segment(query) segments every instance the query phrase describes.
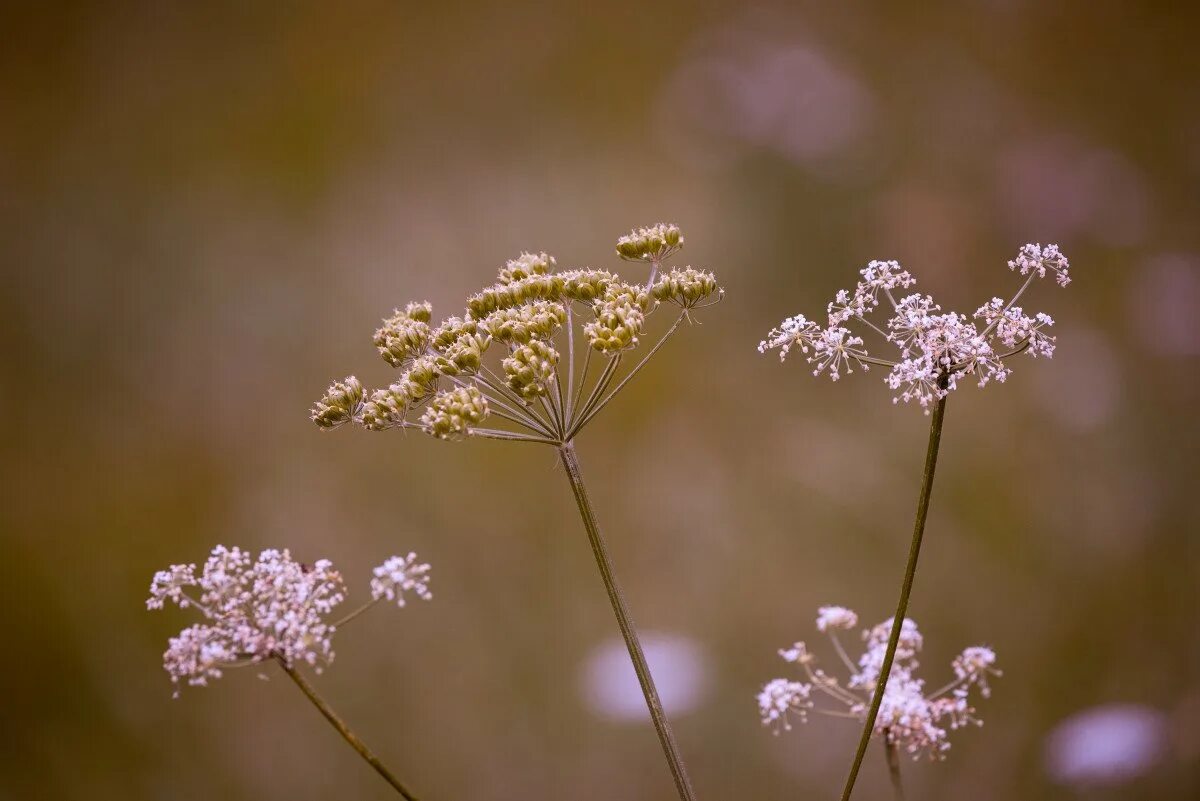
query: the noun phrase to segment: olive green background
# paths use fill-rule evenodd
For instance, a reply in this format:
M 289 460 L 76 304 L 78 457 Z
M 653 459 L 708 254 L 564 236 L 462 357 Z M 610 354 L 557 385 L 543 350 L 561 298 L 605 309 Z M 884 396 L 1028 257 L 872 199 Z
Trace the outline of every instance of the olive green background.
M 688 236 L 682 261 L 716 271 L 727 299 L 678 336 L 581 437 L 578 450 L 636 618 L 644 629 L 686 636 L 699 647 L 712 683 L 696 708 L 674 720 L 702 799 L 833 798 L 854 745 L 854 725 L 822 718 L 777 739 L 759 725 L 753 696 L 763 681 L 786 673 L 775 649 L 813 635 L 818 604 L 852 605 L 871 624 L 890 615 L 907 545 L 928 424 L 917 409 L 893 406 L 877 372 L 832 383 L 754 349 L 768 328 L 797 311 L 814 316 L 869 258 L 899 258 L 946 307 L 967 311 L 1017 285 L 1004 264 L 1024 241 L 1059 242 L 1072 261 L 1072 286 L 1037 285 L 1026 305 L 1056 316 L 1060 351 L 1052 362 L 1021 361 L 1007 384 L 952 396 L 924 557 L 911 610 L 926 636 L 925 670 L 936 684 L 961 646 L 990 643 L 1004 668 L 979 728 L 958 733 L 946 763 L 904 766 L 913 799 L 1193 798 L 1200 790 L 1200 664 L 1196 482 L 1200 277 L 1200 59 L 1184 4 L 976 0 L 950 3 L 602 4 L 228 3 L 32 4 L 0 11 L 0 331 L 4 344 L 2 527 L 5 653 L 0 673 L 0 799 L 385 799 L 389 791 L 280 676 L 240 671 L 174 701 L 159 655 L 187 615 L 143 610 L 151 573 L 172 562 L 201 561 L 212 544 L 291 548 L 301 558 L 331 557 L 361 598 L 371 565 L 410 548 L 434 564 L 434 602 L 374 613 L 339 634 L 337 660 L 318 685 L 371 745 L 427 799 L 669 799 L 673 793 L 651 727 L 597 718 L 579 694 L 580 665 L 616 631 L 565 481 L 551 449 L 487 442 L 444 444 L 417 435 L 317 432 L 306 411 L 330 380 L 353 372 L 373 386 L 392 375 L 369 343 L 379 318 L 409 299 L 430 299 L 443 317 L 522 249 L 549 250 L 563 266 L 617 267 L 613 239 L 635 225 L 674 220 Z M 1044 735 L 1068 714 L 1114 701 L 1149 705 L 1168 716 L 1168 743 L 1155 769 L 1129 785 L 1086 793 L 1053 785 L 1043 767 Z M 861 798 L 887 798 L 883 760 L 870 751 Z

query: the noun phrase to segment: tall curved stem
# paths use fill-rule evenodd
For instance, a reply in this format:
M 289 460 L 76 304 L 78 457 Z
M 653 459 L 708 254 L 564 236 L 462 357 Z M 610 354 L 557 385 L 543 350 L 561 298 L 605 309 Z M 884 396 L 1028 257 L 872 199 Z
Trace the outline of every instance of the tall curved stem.
M 331 708 L 302 674 L 282 659 L 278 660 L 283 670 L 297 685 L 309 700 L 352 747 L 373 768 L 407 801 L 417 801 L 417 797 L 398 780 L 378 758 Z
M 624 640 L 681 801 L 695 801 L 694 791 L 671 727 L 662 705 L 649 667 L 646 661 L 634 624 L 623 597 L 606 544 L 600 530 L 583 482 L 579 462 L 572 443 L 569 441 L 559 447 L 559 453 L 574 494 L 589 540 L 593 553 Z
M 892 667 L 899 638 L 907 611 L 925 527 L 942 432 L 947 397 L 941 397 L 932 414 L 926 459 L 911 543 L 898 603 L 880 673 L 858 747 L 841 797 L 842 801 L 849 801 L 866 751 L 871 738 Z

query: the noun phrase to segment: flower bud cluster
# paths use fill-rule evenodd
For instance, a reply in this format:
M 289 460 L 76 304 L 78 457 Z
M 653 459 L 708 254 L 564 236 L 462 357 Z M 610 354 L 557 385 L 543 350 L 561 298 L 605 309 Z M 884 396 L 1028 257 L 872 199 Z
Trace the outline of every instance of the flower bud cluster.
M 482 320 L 495 311 L 512 308 L 540 300 L 558 302 L 562 296 L 564 281 L 559 274 L 536 274 L 507 284 L 498 284 L 485 288 L 467 299 L 467 311 L 473 319 Z
M 550 442 L 574 430 L 610 399 L 602 396 L 618 366 L 613 360 L 602 371 L 604 389 L 596 382 L 579 422 L 571 419 L 582 392 L 565 398 L 559 393 L 549 398 L 548 388 L 557 383 L 570 387 L 575 375 L 562 382 L 558 371 L 566 365 L 575 370 L 577 337 L 610 359 L 638 345 L 648 317 L 664 301 L 680 306 L 686 313 L 722 293 L 712 274 L 689 267 L 673 269 L 655 279 L 663 260 L 682 248 L 683 238 L 677 226 L 661 224 L 637 230 L 619 240 L 618 251 L 633 261 L 649 261 L 653 266 L 648 283 L 626 282 L 610 271 L 588 268 L 555 272 L 556 259 L 543 252 L 523 252 L 499 270 L 497 282 L 468 297 L 463 316 L 451 316 L 432 328 L 432 306 L 415 302 L 395 311 L 375 334 L 374 343 L 388 362 L 404 371 L 392 383 L 365 396 L 361 385 L 353 378 L 335 384 L 313 410 L 313 419 L 325 429 L 353 421 L 370 430 L 417 427 L 440 439 L 454 439 L 474 433 L 480 436 Z M 525 428 L 530 436 L 508 430 L 477 427 L 493 411 L 509 423 Z M 498 368 L 485 365 L 485 356 L 494 345 L 500 352 Z M 588 361 L 584 360 L 580 384 L 588 375 Z M 568 328 L 565 344 L 559 335 Z
M 623 259 L 631 261 L 645 261 L 661 263 L 683 247 L 684 239 L 677 225 L 660 223 L 653 226 L 635 229 L 629 234 L 619 238 L 616 249 L 619 256 Z
M 642 332 L 645 320 L 647 296 L 640 288 L 615 283 L 607 289 L 603 299 L 594 303 L 593 308 L 595 319 L 583 327 L 591 347 L 600 352 L 609 355 L 633 348 L 639 343 L 638 335 Z
M 472 425 L 477 425 L 485 419 L 489 412 L 487 400 L 476 386 L 471 385 L 463 387 L 457 387 L 437 394 L 426 409 L 421 418 L 421 422 L 427 432 L 436 438 L 445 440 L 465 436 Z
M 558 352 L 549 343 L 535 339 L 514 349 L 511 355 L 503 360 L 502 365 L 507 378 L 507 385 L 528 401 L 546 393 L 549 383 L 553 380 L 559 357 Z
M 316 402 L 310 413 L 311 419 L 321 428 L 330 429 L 351 421 L 359 412 L 363 404 L 364 392 L 362 385 L 355 376 L 350 376 L 341 381 L 334 382 L 327 390 L 324 396 Z
M 491 313 L 481 321 L 480 325 L 492 338 L 505 343 L 517 345 L 526 344 L 533 339 L 550 339 L 566 322 L 566 311 L 562 304 L 543 300 L 536 300 L 518 307 L 500 309 Z
M 395 367 L 400 367 L 423 351 L 428 344 L 431 334 L 429 324 L 432 312 L 431 305 L 426 303 L 409 303 L 404 310 L 395 310 L 393 316 L 384 320 L 382 325 L 374 334 L 373 341 L 385 361 Z
M 587 303 L 591 303 L 602 298 L 610 285 L 620 280 L 612 273 L 604 270 L 578 269 L 564 272 L 560 274 L 564 282 L 562 292 L 563 297 L 569 300 Z
M 685 309 L 691 309 L 714 294 L 721 292 L 712 273 L 695 269 L 690 266 L 682 269 L 675 268 L 665 275 L 661 276 L 655 284 L 652 291 L 653 297 L 658 301 L 674 303 Z
M 505 285 L 513 284 L 536 275 L 543 275 L 549 272 L 556 262 L 554 258 L 543 252 L 536 254 L 523 252 L 519 257 L 508 261 L 498 274 L 499 283 Z

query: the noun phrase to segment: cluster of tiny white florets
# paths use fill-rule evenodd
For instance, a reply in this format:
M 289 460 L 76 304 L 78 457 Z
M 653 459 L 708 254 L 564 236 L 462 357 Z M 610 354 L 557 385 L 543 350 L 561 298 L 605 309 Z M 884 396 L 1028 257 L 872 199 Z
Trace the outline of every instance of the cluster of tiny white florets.
M 955 679 L 934 692 L 926 692 L 924 681 L 916 677 L 917 657 L 923 646 L 923 638 L 912 619 L 903 620 L 895 657 L 873 733 L 917 758 L 924 755 L 939 760 L 949 748 L 948 733 L 968 724 L 982 725 L 970 700 L 970 691 L 977 686 L 983 698 L 990 695 L 987 676 L 1000 676 L 993 650 L 980 646 L 967 648 L 951 662 Z M 851 609 L 829 605 L 818 610 L 817 629 L 827 634 L 849 676 L 844 682 L 822 671 L 803 641 L 778 652 L 785 661 L 802 667 L 806 681 L 776 678 L 766 684 L 757 697 L 762 724 L 774 727 L 775 733 L 790 729 L 792 717 L 805 723 L 810 710 L 866 720 L 894 622 L 890 619 L 862 633 L 866 648 L 856 662 L 851 660 L 836 632 L 854 628 L 859 618 Z M 815 705 L 814 690 L 837 704 L 831 711 Z
M 402 372 L 390 385 L 367 394 L 354 376 L 334 383 L 312 409 L 311 416 L 317 425 L 328 430 L 353 421 L 368 429 L 418 428 L 439 439 L 454 439 L 475 433 L 513 439 L 511 432 L 478 428 L 492 413 L 524 426 L 531 422 L 537 435 L 566 434 L 566 404 L 574 408 L 576 398 L 559 397 L 562 361 L 574 362 L 574 324 L 590 350 L 612 361 L 639 345 L 648 316 L 662 303 L 678 304 L 684 316 L 723 294 L 711 273 L 689 267 L 666 270 L 662 263 L 684 246 L 678 226 L 660 223 L 619 238 L 616 251 L 625 260 L 650 263 L 650 279 L 644 284 L 626 282 L 612 272 L 587 268 L 555 272 L 556 259 L 545 253 L 523 253 L 499 269 L 497 282 L 468 297 L 465 312 L 432 327 L 432 307 L 428 302 L 410 303 L 387 318 L 374 335 L 374 343 L 385 361 Z M 483 360 L 494 344 L 501 350 L 498 369 L 489 368 Z M 599 390 L 609 389 L 613 371 L 605 371 Z M 564 347 L 559 334 L 570 330 Z M 547 421 L 540 410 L 557 419 Z
M 406 557 L 393 556 L 372 571 L 374 575 L 370 583 L 372 598 L 377 601 L 384 597 L 389 601 L 395 601 L 399 607 L 404 607 L 406 603 L 404 593 L 411 593 L 424 600 L 432 600 L 432 594 L 429 588 L 429 577 L 430 565 L 418 562 L 415 553 L 410 552 Z
M 327 559 L 308 564 L 295 561 L 287 550 L 264 549 L 256 560 L 244 549 L 216 546 L 198 574 L 195 564 L 174 565 L 154 575 L 146 608 L 158 611 L 169 601 L 184 609 L 196 609 L 204 619 L 170 638 L 163 665 L 175 685 L 206 686 L 210 680 L 220 678 L 226 669 L 277 659 L 290 666 L 302 662 L 320 671 L 333 660 L 332 637 L 336 628 L 325 618 L 346 599 L 346 591 L 341 575 Z M 377 569 L 371 590 L 391 599 L 403 590 L 428 599 L 428 565 L 417 564 L 412 553 L 404 560 L 394 556 Z
M 862 278 L 853 291 L 839 290 L 827 308 L 827 324 L 823 326 L 800 314 L 786 319 L 759 344 L 759 352 L 777 348 L 783 361 L 793 348 L 799 348 L 813 367 L 813 375 L 828 374 L 834 381 L 858 368 L 867 371 L 873 364 L 891 369 L 884 380 L 894 392 L 894 401 L 915 401 L 928 412 L 931 405 L 955 389 L 961 376 L 972 376 L 981 388 L 992 381 L 1003 382 L 1012 373 L 1005 360 L 1024 351 L 1034 357 L 1052 357 L 1055 339 L 1047 330 L 1055 323 L 1047 314 L 1028 315 L 1015 303 L 1032 281 L 1053 272 L 1060 286 L 1069 284 L 1069 262 L 1056 245 L 1027 244 L 1008 265 L 1027 279 L 1009 301 L 994 297 L 971 316 L 942 310 L 929 295 L 901 293 L 916 284 L 916 279 L 895 261 L 873 261 L 860 271 Z M 874 331 L 899 351 L 896 360 L 871 357 L 862 338 L 847 327 L 857 322 Z M 886 301 L 893 313 L 881 328 L 867 317 Z

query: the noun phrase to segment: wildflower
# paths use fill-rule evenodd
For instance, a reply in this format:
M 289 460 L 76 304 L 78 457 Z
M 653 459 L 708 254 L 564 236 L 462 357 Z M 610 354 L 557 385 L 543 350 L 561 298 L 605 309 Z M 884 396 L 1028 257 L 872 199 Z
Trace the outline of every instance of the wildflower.
M 544 275 L 555 263 L 555 259 L 543 252 L 535 255 L 524 251 L 520 256 L 507 262 L 504 268 L 499 271 L 499 283 L 504 284 L 511 284 L 536 275 Z
M 556 258 L 544 252 L 523 252 L 500 268 L 497 282 L 467 297 L 463 316 L 450 316 L 434 327 L 430 303 L 408 303 L 385 320 L 372 339 L 385 361 L 403 371 L 388 386 L 367 393 L 353 377 L 333 385 L 313 410 L 312 419 L 324 429 L 354 422 L 371 431 L 416 428 L 445 441 L 472 436 L 563 445 L 622 389 L 646 362 L 645 358 L 622 377 L 616 375 L 624 354 L 641 346 L 650 317 L 662 303 L 679 306 L 681 315 L 651 350 L 651 354 L 696 310 L 721 299 L 723 292 L 710 272 L 691 267 L 669 268 L 659 277 L 658 268 L 684 245 L 679 226 L 665 223 L 637 229 L 618 240 L 617 249 L 623 259 L 651 263 L 651 276 L 645 284 L 625 281 L 614 272 L 591 268 L 556 271 Z M 849 370 L 847 349 L 831 346 L 822 354 L 830 370 Z M 594 372 L 589 369 L 594 354 L 599 354 L 602 367 Z M 498 417 L 500 428 L 484 428 L 482 421 Z
M 827 306 L 828 324 L 824 327 L 800 315 L 786 319 L 757 346 L 760 352 L 779 348 L 781 361 L 797 346 L 814 368 L 813 375 L 827 374 L 835 381 L 858 366 L 865 370 L 874 364 L 890 369 L 884 380 L 893 391 L 893 402 L 916 402 L 928 414 L 932 405 L 956 389 L 960 378 L 970 375 L 981 388 L 993 381 L 1004 382 L 1011 373 L 1007 360 L 1025 351 L 1033 357 L 1052 357 L 1055 340 L 1048 332 L 1054 321 L 1042 312 L 1029 317 L 1016 302 L 1033 280 L 1052 272 L 1061 286 L 1069 284 L 1069 262 L 1056 245 L 1025 245 L 1008 265 L 1027 279 L 1008 302 L 995 297 L 970 316 L 942 310 L 928 294 L 898 294 L 915 285 L 916 279 L 895 261 L 872 261 L 860 273 L 861 279 L 852 290 L 840 290 Z M 851 326 L 861 325 L 873 331 L 897 351 L 895 358 L 881 358 L 870 353 L 863 338 L 852 332 Z M 893 314 L 880 326 L 870 321 L 868 316 L 886 301 Z
M 430 404 L 421 418 L 421 422 L 427 432 L 439 439 L 450 439 L 468 434 L 471 426 L 477 425 L 485 419 L 489 412 L 487 400 L 475 386 L 457 387 L 457 388 L 438 394 Z
M 503 360 L 502 365 L 510 387 L 525 399 L 531 399 L 546 393 L 549 383 L 553 378 L 559 358 L 558 352 L 551 346 L 541 340 L 532 340 L 528 344 L 520 346 L 513 351 L 511 356 Z
M 933 692 L 926 691 L 924 681 L 916 676 L 917 660 L 924 641 L 914 620 L 903 619 L 893 668 L 882 697 L 872 734 L 914 756 L 942 759 L 949 748 L 949 733 L 968 724 L 981 725 L 970 702 L 971 689 L 979 686 L 981 696 L 987 697 L 986 675 L 999 676 L 994 650 L 979 646 L 965 649 L 953 662 L 954 680 Z M 858 619 L 853 610 L 838 606 L 820 607 L 816 623 L 818 629 L 827 634 L 849 676 L 844 682 L 823 672 L 803 641 L 779 652 L 784 661 L 801 666 L 807 683 L 780 678 L 768 682 L 757 697 L 763 724 L 790 729 L 786 716 L 791 712 L 803 722 L 807 711 L 866 720 L 894 622 L 892 618 L 862 632 L 866 648 L 857 661 L 850 660 L 836 632 L 856 627 Z M 815 690 L 831 704 L 831 709 L 816 705 L 811 693 Z
M 683 246 L 684 239 L 679 228 L 672 224 L 659 223 L 653 226 L 636 229 L 629 234 L 618 239 L 617 252 L 621 258 L 632 261 L 649 261 L 657 263 L 663 262 Z
M 184 609 L 196 609 L 204 621 L 188 627 L 170 639 L 163 665 L 175 685 L 204 686 L 223 675 L 223 671 L 275 658 L 288 667 L 304 662 L 319 672 L 333 661 L 332 639 L 336 626 L 326 618 L 347 598 L 342 576 L 327 559 L 308 564 L 295 561 L 288 550 L 264 549 L 255 560 L 248 551 L 216 545 L 198 576 L 194 564 L 173 565 L 154 575 L 146 608 L 159 610 L 169 601 Z M 428 565 L 415 564 L 415 554 L 401 560 L 394 556 L 377 569 L 371 586 L 376 599 L 385 594 L 389 601 L 406 591 L 428 599 Z
M 814 705 L 810 699 L 811 685 L 782 679 L 776 679 L 767 683 L 757 697 L 762 721 L 764 725 L 776 725 L 775 731 L 777 735 L 780 729 L 791 730 L 791 725 L 787 715 L 795 715 L 802 722 L 807 722 L 806 713 Z
M 423 600 L 432 600 L 432 595 L 428 587 L 428 574 L 431 568 L 429 564 L 416 562 L 416 553 L 411 552 L 403 558 L 394 555 L 373 570 L 374 576 L 370 581 L 372 597 L 375 601 L 385 597 L 388 601 L 395 601 L 400 608 L 405 606 L 404 593 L 411 592 Z
M 687 267 L 683 269 L 673 269 L 667 274 L 660 277 L 653 287 L 653 295 L 657 300 L 674 303 L 685 309 L 693 308 L 714 294 L 720 292 L 713 274 Z
M 431 333 L 428 323 L 431 315 L 431 304 L 425 303 L 409 303 L 404 310 L 395 310 L 393 316 L 384 320 L 382 325 L 374 334 L 373 341 L 383 358 L 393 366 L 400 367 L 422 352 L 427 344 Z
M 819 631 L 823 633 L 831 629 L 839 629 L 848 630 L 854 628 L 858 623 L 858 615 L 852 610 L 838 606 L 825 606 L 819 608 L 816 625 Z
M 316 403 L 311 411 L 311 417 L 318 426 L 324 428 L 333 428 L 353 420 L 361 409 L 364 391 L 360 382 L 352 375 L 342 381 L 334 382 L 323 397 Z
M 327 416 L 339 423 L 353 421 L 370 430 L 417 428 L 440 440 L 479 438 L 547 444 L 557 449 L 612 604 L 679 794 L 684 801 L 695 797 L 621 594 L 585 489 L 574 445 L 575 436 L 605 408 L 695 311 L 720 299 L 723 293 L 712 274 L 695 268 L 671 269 L 659 280 L 659 270 L 685 243 L 680 229 L 671 223 L 640 228 L 618 239 L 616 249 L 621 259 L 650 265 L 646 280 L 627 281 L 611 271 L 590 268 L 555 271 L 556 259 L 544 253 L 523 253 L 500 269 L 498 282 L 466 297 L 466 312 L 429 329 L 430 309 L 397 311 L 376 334 L 376 345 L 391 364 L 404 371 L 388 388 L 370 393 L 369 400 L 339 404 L 332 414 L 313 418 L 323 425 Z M 641 359 L 629 360 L 627 354 L 642 345 L 656 311 L 668 304 L 679 306 L 679 313 Z M 490 417 L 495 427 L 481 426 Z

